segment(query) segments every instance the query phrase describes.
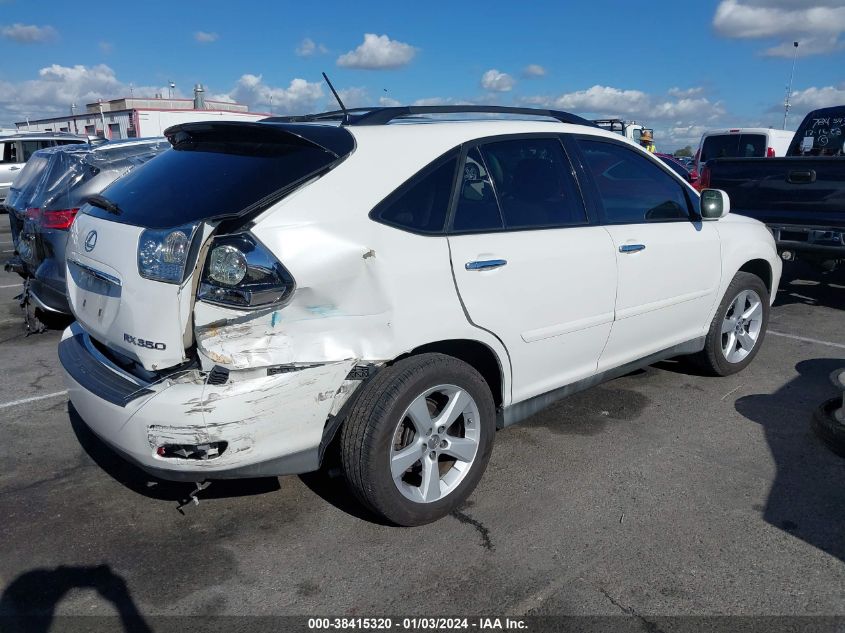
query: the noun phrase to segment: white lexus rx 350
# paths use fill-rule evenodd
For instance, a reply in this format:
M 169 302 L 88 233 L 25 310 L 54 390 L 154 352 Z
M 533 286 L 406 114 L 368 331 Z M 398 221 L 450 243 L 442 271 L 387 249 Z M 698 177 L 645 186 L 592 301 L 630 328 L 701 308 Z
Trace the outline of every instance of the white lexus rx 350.
M 191 481 L 304 473 L 318 469 L 328 446 L 337 441 L 347 481 L 361 502 L 398 525 L 433 522 L 463 502 L 477 484 L 489 459 L 496 429 L 517 422 L 570 393 L 665 358 L 689 354 L 714 375 L 727 375 L 745 368 L 759 351 L 782 268 L 771 235 L 758 221 L 731 215 L 726 195 L 711 189 L 699 194 L 658 160 L 632 143 L 568 113 L 494 108 L 399 108 L 245 122 L 186 123 L 166 131 L 173 149 L 131 172 L 81 208 L 69 234 L 67 274 L 69 301 L 77 320 L 64 334 L 59 352 L 74 408 L 96 435 L 125 457 L 159 478 Z M 432 115 L 469 110 L 473 120 L 441 120 Z

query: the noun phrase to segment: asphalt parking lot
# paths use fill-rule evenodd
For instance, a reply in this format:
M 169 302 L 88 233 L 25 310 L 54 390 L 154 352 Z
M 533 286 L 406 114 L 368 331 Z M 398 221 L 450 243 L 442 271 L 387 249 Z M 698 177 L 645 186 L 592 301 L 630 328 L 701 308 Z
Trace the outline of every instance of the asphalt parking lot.
M 176 508 L 191 486 L 152 481 L 117 458 L 87 431 L 64 397 L 56 352 L 60 331 L 26 337 L 16 303 L 17 277 L 0 273 L 0 422 L 4 439 L 0 446 L 0 615 L 23 613 L 78 615 L 133 613 L 142 618 L 168 614 L 333 615 L 554 614 L 651 615 L 845 615 L 845 460 L 828 451 L 809 430 L 813 408 L 837 394 L 827 379 L 831 371 L 845 365 L 845 275 L 824 278 L 800 268 L 783 285 L 771 317 L 770 332 L 756 361 L 742 374 L 720 379 L 698 376 L 674 362 L 663 363 L 577 395 L 498 435 L 492 459 L 480 486 L 460 512 L 425 528 L 401 529 L 378 524 L 355 505 L 339 480 L 326 475 L 214 483 L 184 515 Z M 0 217 L 0 249 L 5 257 L 12 248 L 5 217 Z

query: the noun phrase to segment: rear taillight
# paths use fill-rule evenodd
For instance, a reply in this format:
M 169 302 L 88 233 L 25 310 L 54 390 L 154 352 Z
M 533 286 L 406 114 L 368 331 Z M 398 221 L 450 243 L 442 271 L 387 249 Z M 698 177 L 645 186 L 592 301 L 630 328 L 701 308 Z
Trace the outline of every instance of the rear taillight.
M 72 224 L 78 211 L 78 207 L 73 209 L 55 210 L 43 210 L 40 221 L 42 228 L 51 229 L 68 230 Z
M 26 219 L 38 223 L 41 228 L 50 229 L 68 230 L 72 224 L 79 208 L 59 210 L 43 210 L 39 208 L 28 208 L 26 211 Z
M 766 157 L 771 158 L 776 156 L 776 154 L 774 148 L 768 146 L 767 150 Z

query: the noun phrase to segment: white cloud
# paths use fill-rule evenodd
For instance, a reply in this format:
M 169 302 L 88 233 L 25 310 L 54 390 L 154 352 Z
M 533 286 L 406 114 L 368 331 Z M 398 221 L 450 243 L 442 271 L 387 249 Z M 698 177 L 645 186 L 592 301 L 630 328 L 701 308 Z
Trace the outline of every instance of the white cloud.
M 791 97 L 790 102 L 793 107 L 801 110 L 808 111 L 818 108 L 827 107 L 838 105 L 845 103 L 845 83 L 838 86 L 810 87 L 803 90 L 794 91 Z
M 362 87 L 350 87 L 338 91 L 340 97 L 344 104 L 348 108 L 354 108 L 372 105 L 372 101 L 366 88 Z M 328 96 L 327 109 L 331 110 L 338 109 L 337 103 L 332 94 Z
M 389 97 L 383 96 L 379 98 L 379 105 L 386 107 L 394 107 L 402 105 L 402 102 L 396 99 Z
M 211 43 L 216 41 L 219 39 L 219 35 L 215 32 L 196 31 L 194 35 L 194 39 L 200 43 Z
M 534 78 L 541 77 L 546 75 L 546 70 L 543 66 L 536 64 L 528 64 L 522 71 L 522 76 L 526 78 Z
M 659 150 L 671 152 L 688 144 L 696 146 L 705 126 L 716 127 L 722 123 L 726 110 L 722 102 L 713 102 L 703 96 L 703 88 L 695 87 L 686 89 L 671 88 L 666 95 L 654 95 L 635 89 L 624 89 L 608 86 L 597 85 L 588 89 L 552 96 L 530 96 L 519 99 L 520 103 L 537 107 L 546 107 L 570 111 L 588 118 L 620 118 L 630 121 L 638 121 L 655 129 L 655 137 Z
M 111 54 L 113 52 L 114 46 L 112 42 L 106 41 L 100 41 L 98 46 L 102 54 L 107 55 Z
M 678 87 L 674 87 L 667 90 L 668 95 L 679 98 L 690 98 L 701 94 L 705 90 L 701 87 L 694 87 L 683 89 Z
M 309 38 L 304 38 L 295 50 L 295 55 L 302 57 L 309 57 L 318 54 L 324 54 L 328 53 L 328 49 L 324 44 L 315 42 Z
M 713 26 L 720 35 L 731 38 L 745 39 L 776 38 L 782 41 L 764 50 L 765 56 L 791 57 L 794 51 L 792 41 L 800 41 L 798 55 L 827 54 L 841 49 L 845 44 L 838 38 L 845 30 L 845 0 L 722 0 L 717 7 L 713 20 Z
M 419 106 L 453 105 L 458 103 L 453 97 L 429 97 L 427 98 L 421 98 L 413 101 L 412 105 Z
M 99 98 L 107 100 L 130 95 L 129 86 L 117 78 L 113 69 L 104 64 L 88 67 L 83 65 L 67 66 L 55 64 L 40 69 L 37 78 L 16 83 L 0 81 L 0 119 L 5 125 L 21 121 L 27 116 L 33 119 L 67 114 L 71 103 L 76 103 L 78 107 L 77 113 L 83 111 L 85 104 L 94 102 Z M 165 93 L 167 88 L 150 86 L 134 86 L 135 96 L 150 96 L 156 93 Z
M 799 45 L 797 52 L 798 57 L 806 57 L 814 55 L 819 55 L 831 53 L 845 48 L 845 43 L 837 35 L 816 37 L 810 36 L 804 36 L 800 38 Z M 796 51 L 794 45 L 793 41 L 786 41 L 764 50 L 762 54 L 768 57 L 775 57 L 792 58 Z
M 588 89 L 564 94 L 553 99 L 551 105 L 559 109 L 593 113 L 612 116 L 637 114 L 648 111 L 650 104 L 649 96 L 643 91 L 596 85 Z
M 16 23 L 11 25 L 5 25 L 0 27 L 0 37 L 24 44 L 41 43 L 52 41 L 58 38 L 58 32 L 53 27 L 48 25 L 44 26 L 26 25 L 20 23 Z
M 390 39 L 387 35 L 379 35 L 368 33 L 364 35 L 364 42 L 353 50 L 339 56 L 336 62 L 338 66 L 350 68 L 375 70 L 380 69 L 390 69 L 402 67 L 410 63 L 417 53 L 417 49 L 409 44 Z
M 500 92 L 506 92 L 512 90 L 516 82 L 512 76 L 506 73 L 498 71 L 497 69 L 490 69 L 483 73 L 481 80 L 481 86 L 486 90 Z
M 705 98 L 692 99 L 684 98 L 673 101 L 655 102 L 647 116 L 649 119 L 660 120 L 681 119 L 704 120 L 713 120 L 725 114 L 725 110 L 720 102 L 713 103 Z
M 298 78 L 293 79 L 287 87 L 274 87 L 264 83 L 261 75 L 245 74 L 240 77 L 235 86 L 228 94 L 230 98 L 239 103 L 247 104 L 252 110 L 261 111 L 271 110 L 276 114 L 301 114 L 315 111 L 318 103 L 323 96 L 322 85 L 318 82 L 311 82 Z

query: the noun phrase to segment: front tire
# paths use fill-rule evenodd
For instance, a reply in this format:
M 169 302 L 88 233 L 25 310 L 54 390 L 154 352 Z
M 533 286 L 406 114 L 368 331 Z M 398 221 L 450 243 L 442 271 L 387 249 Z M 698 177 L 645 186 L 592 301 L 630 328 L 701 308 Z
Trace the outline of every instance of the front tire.
M 718 376 L 727 376 L 741 371 L 751 363 L 762 345 L 768 324 L 770 304 L 769 294 L 765 284 L 758 276 L 744 272 L 738 272 L 729 285 L 714 317 L 705 340 L 705 349 L 693 358 L 709 373 Z
M 495 433 L 495 405 L 488 385 L 473 367 L 453 357 L 429 353 L 407 358 L 381 370 L 371 381 L 363 385 L 345 420 L 341 437 L 341 453 L 344 472 L 352 490 L 367 507 L 395 524 L 409 526 L 426 524 L 441 518 L 463 503 L 479 482 L 489 460 Z

